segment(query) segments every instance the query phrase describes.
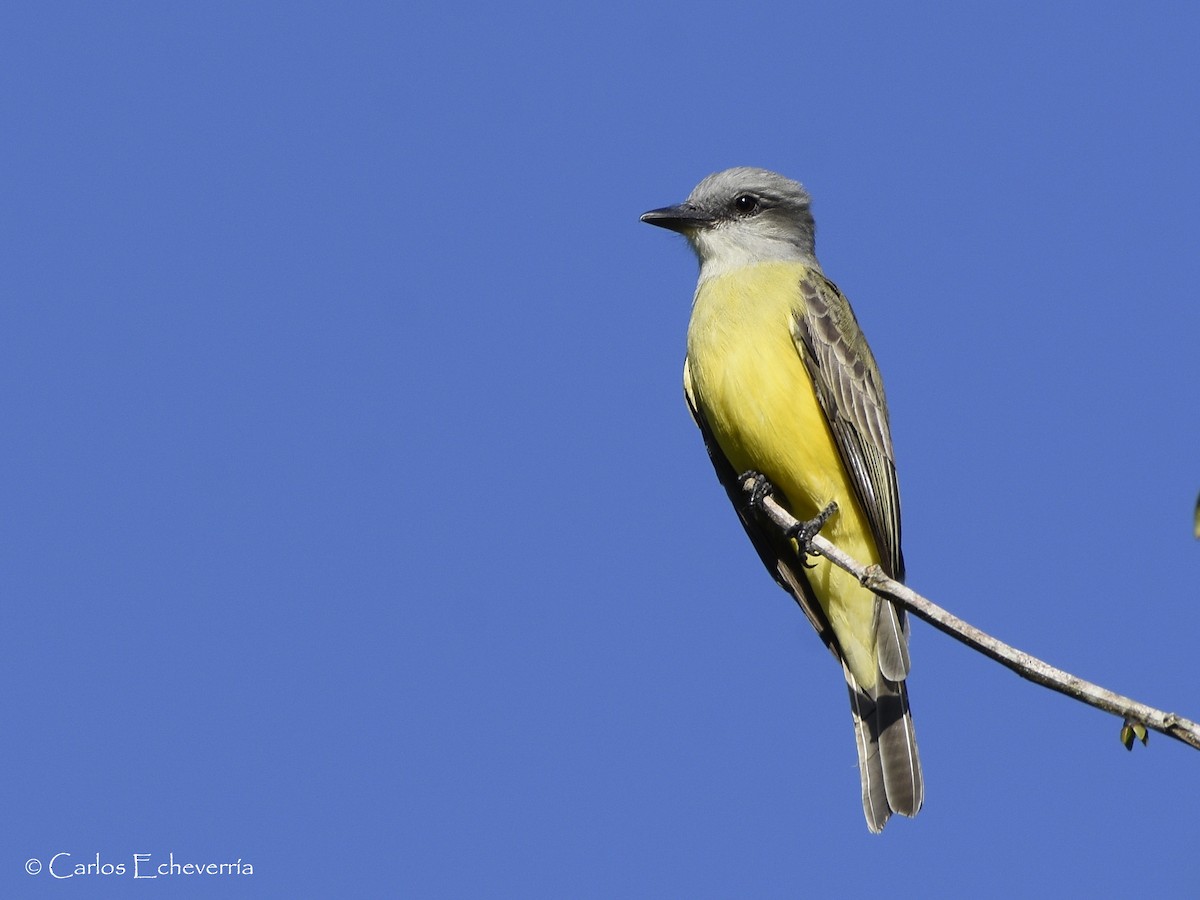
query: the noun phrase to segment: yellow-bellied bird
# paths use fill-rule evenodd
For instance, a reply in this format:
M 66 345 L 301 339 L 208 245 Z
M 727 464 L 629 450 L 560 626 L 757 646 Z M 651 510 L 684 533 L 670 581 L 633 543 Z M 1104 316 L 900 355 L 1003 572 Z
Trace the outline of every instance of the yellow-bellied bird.
M 818 555 L 810 563 L 797 540 L 782 533 L 742 491 L 746 474 L 764 476 L 776 499 L 798 519 L 815 521 L 832 501 L 838 505 L 823 532 L 829 539 L 864 563 L 877 564 L 893 579 L 904 578 L 899 501 L 887 407 L 877 365 L 847 300 L 823 273 L 814 253 L 815 228 L 808 193 L 799 183 L 761 168 L 733 168 L 704 178 L 684 203 L 644 213 L 642 221 L 684 234 L 699 258 L 700 270 L 687 337 L 684 385 L 686 399 L 719 477 L 760 557 L 779 585 L 792 594 L 841 665 L 849 690 L 857 741 L 864 813 L 871 832 L 879 832 L 893 811 L 914 816 L 923 804 L 923 781 L 905 684 L 910 669 L 905 614 Z

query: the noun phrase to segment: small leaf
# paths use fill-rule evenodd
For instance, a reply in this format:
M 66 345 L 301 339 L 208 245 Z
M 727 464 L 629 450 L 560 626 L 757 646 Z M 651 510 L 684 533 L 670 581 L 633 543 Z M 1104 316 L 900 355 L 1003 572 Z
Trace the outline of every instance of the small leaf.
M 1134 739 L 1140 740 L 1144 745 L 1148 745 L 1148 730 L 1144 724 L 1126 718 L 1120 733 L 1120 739 L 1127 750 L 1132 750 Z

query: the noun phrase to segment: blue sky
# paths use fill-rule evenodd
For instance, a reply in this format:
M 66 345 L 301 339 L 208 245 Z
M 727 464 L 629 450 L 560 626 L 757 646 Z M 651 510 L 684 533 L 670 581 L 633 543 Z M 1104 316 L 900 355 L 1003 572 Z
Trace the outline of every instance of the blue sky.
M 1110 895 L 1195 886 L 1200 757 L 1161 735 L 1126 754 L 1114 719 L 1029 684 L 918 622 L 910 689 L 928 783 L 925 810 L 873 837 L 863 823 L 842 677 L 800 613 L 762 570 L 714 478 L 681 397 L 680 370 L 695 264 L 681 239 L 637 223 L 641 211 L 680 200 L 703 175 L 731 165 L 764 165 L 804 181 L 813 195 L 821 262 L 852 300 L 886 378 L 899 464 L 909 584 L 971 622 L 1084 678 L 1195 719 L 1200 713 L 1194 658 L 1200 616 L 1191 510 L 1200 485 L 1197 285 L 1200 13 L 1184 5 L 850 5 L 614 3 L 583 10 L 562 4 L 28 4 L 6 10 L 0 40 L 3 441 L 2 717 L 6 725 L 0 894 L 128 897 L 132 874 L 57 880 L 24 872 L 26 859 L 133 864 L 133 858 L 253 865 L 253 876 L 166 876 L 153 883 L 161 896 L 877 896 Z

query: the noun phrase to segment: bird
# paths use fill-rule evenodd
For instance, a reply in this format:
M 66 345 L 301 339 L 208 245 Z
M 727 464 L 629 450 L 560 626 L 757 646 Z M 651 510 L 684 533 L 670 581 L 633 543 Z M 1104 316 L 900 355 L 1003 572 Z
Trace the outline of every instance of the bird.
M 685 398 L 717 474 L 765 567 L 784 590 L 791 594 L 841 666 L 849 693 L 858 754 L 863 809 L 869 831 L 879 834 L 893 812 L 914 817 L 924 801 L 924 782 L 905 681 L 910 669 L 906 613 L 822 557 L 808 554 L 807 540 L 819 526 L 827 538 L 864 563 L 879 565 L 887 576 L 904 580 L 899 495 L 887 404 L 879 369 L 850 304 L 834 282 L 825 276 L 815 254 L 815 225 L 809 192 L 798 182 L 762 168 L 736 167 L 704 177 L 683 203 L 644 212 L 640 220 L 684 235 L 701 264 L 688 327 L 683 377 Z M 806 526 L 788 534 L 771 523 L 758 501 L 767 493 Z M 751 477 L 755 488 L 750 498 L 743 487 Z

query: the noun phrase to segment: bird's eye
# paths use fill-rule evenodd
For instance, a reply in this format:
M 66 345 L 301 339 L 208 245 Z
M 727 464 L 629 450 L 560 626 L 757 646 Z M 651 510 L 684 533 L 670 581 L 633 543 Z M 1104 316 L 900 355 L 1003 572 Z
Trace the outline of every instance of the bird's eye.
M 754 212 L 758 206 L 758 198 L 751 194 L 744 194 L 737 197 L 734 201 L 734 207 L 739 213 L 746 214 Z

